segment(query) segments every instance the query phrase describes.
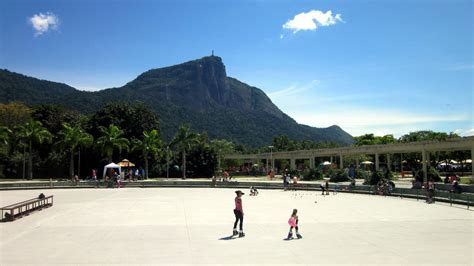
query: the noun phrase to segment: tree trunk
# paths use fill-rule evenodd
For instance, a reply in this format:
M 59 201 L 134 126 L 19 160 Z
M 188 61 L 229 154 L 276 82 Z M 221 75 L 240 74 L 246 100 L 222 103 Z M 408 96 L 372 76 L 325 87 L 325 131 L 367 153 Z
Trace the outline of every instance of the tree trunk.
M 70 158 L 70 163 L 69 172 L 71 180 L 73 180 L 74 176 L 74 151 L 75 150 L 71 149 Z
M 33 168 L 32 163 L 33 165 L 32 155 L 33 157 L 32 152 L 32 144 L 30 140 L 29 147 L 29 151 L 28 168 L 28 179 L 31 180 L 32 180 L 33 176 Z
M 79 147 L 78 154 L 78 176 L 80 179 L 80 175 L 81 159 L 81 150 Z
M 22 178 L 25 179 L 26 177 L 26 145 L 24 145 L 23 154 L 23 167 Z
M 145 158 L 145 177 L 143 178 L 148 179 L 148 159 L 146 155 Z
M 186 154 L 184 149 L 183 151 L 183 168 L 182 166 L 183 174 L 183 179 L 186 179 Z

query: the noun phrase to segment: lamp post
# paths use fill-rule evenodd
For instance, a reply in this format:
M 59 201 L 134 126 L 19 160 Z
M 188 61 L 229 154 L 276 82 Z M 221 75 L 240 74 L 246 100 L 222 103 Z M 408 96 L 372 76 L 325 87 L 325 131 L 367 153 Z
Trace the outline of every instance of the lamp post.
M 268 146 L 269 149 L 270 147 L 270 155 L 271 167 L 272 172 L 274 168 L 274 164 L 272 156 L 272 149 L 275 147 L 273 146 Z
M 167 163 L 167 172 L 166 177 L 168 180 L 169 176 L 169 147 L 168 145 L 166 149 Z

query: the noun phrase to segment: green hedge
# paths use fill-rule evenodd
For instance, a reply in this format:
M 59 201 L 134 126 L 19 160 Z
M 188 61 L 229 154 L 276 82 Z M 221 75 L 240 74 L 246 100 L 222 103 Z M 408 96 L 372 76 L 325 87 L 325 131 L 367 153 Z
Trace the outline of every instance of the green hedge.
M 431 167 L 428 167 L 427 177 L 428 181 L 432 178 L 434 182 L 442 182 L 442 180 L 440 176 L 438 171 L 433 167 L 429 166 Z M 416 172 L 415 177 L 418 180 L 423 181 L 423 177 L 424 173 L 422 169 L 421 169 Z
M 323 175 L 320 169 L 312 169 L 305 171 L 303 174 L 303 180 L 308 180 L 306 181 L 313 180 L 319 180 L 323 179 Z
M 350 181 L 350 179 L 346 172 L 343 170 L 332 170 L 334 171 L 330 171 L 330 177 L 329 182 L 341 182 Z

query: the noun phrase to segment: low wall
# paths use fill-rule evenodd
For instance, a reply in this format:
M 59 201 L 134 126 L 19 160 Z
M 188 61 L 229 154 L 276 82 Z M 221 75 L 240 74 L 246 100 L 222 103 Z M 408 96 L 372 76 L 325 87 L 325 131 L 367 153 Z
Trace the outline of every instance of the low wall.
M 243 181 L 218 182 L 214 184 L 208 180 L 165 180 L 161 181 L 148 181 L 126 182 L 122 183 L 124 187 L 148 188 L 149 187 L 196 187 L 232 188 L 247 189 L 252 186 L 258 189 L 283 189 L 283 184 L 272 182 Z M 114 184 L 111 182 L 106 183 L 101 181 L 97 182 L 80 182 L 76 185 L 70 181 L 60 181 L 56 182 L 30 182 L 0 183 L 0 190 L 37 189 L 44 189 L 48 188 L 57 189 L 104 188 L 113 188 Z M 458 194 L 450 193 L 451 185 L 436 184 L 435 200 L 439 201 L 470 206 L 474 206 L 474 193 L 472 193 L 474 186 L 462 185 L 464 193 Z M 359 185 L 351 186 L 347 185 L 329 184 L 329 190 L 332 192 L 352 193 L 376 195 L 374 186 L 364 185 Z M 394 196 L 411 198 L 415 198 L 419 200 L 426 200 L 426 191 L 422 189 L 399 188 L 395 188 L 389 196 Z M 320 184 L 314 183 L 299 183 L 296 190 L 321 191 Z M 290 186 L 291 190 L 294 187 Z

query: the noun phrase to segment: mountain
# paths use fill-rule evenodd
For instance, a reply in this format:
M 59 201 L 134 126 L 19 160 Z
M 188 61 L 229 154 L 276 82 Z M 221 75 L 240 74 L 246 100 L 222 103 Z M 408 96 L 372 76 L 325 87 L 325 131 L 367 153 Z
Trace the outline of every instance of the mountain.
M 65 84 L 36 79 L 5 70 L 0 70 L 0 102 L 20 101 L 30 105 L 46 103 L 63 105 L 68 108 L 85 113 L 93 113 L 105 103 L 113 101 L 144 102 L 160 115 L 161 123 L 161 130 L 164 137 L 169 140 L 175 133 L 180 124 L 189 123 L 198 132 L 207 131 L 210 138 L 224 138 L 239 143 L 255 147 L 270 144 L 273 137 L 277 135 L 287 135 L 290 139 L 301 140 L 306 139 L 316 141 L 332 141 L 344 144 L 349 144 L 353 142 L 353 138 L 339 127 L 317 128 L 299 124 L 275 106 L 263 91 L 255 87 L 250 86 L 236 79 L 227 76 L 225 67 L 220 57 L 214 56 L 209 56 L 200 59 L 168 67 L 150 70 L 141 74 L 134 80 L 119 88 L 112 88 L 94 92 L 79 91 Z

